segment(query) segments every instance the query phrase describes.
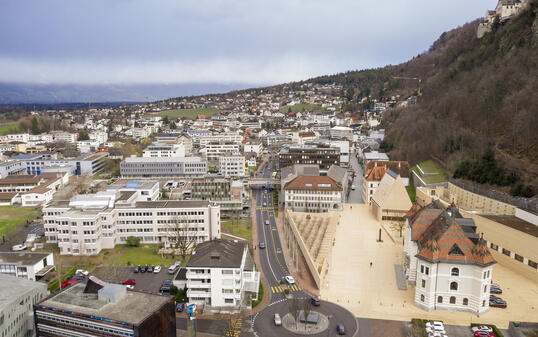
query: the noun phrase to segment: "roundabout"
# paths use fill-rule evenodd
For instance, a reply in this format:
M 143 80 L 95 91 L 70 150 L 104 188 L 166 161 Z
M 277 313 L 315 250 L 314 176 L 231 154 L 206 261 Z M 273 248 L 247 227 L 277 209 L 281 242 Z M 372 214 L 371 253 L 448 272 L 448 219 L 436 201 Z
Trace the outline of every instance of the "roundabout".
M 292 313 L 291 300 L 284 299 L 279 301 L 272 303 L 255 316 L 253 326 L 255 334 L 260 337 L 267 336 L 277 336 L 281 337 L 294 336 L 317 336 L 321 337 L 330 336 L 338 336 L 337 325 L 345 325 L 345 336 L 354 336 L 359 329 L 357 318 L 346 309 L 336 304 L 324 301 L 320 301 L 320 305 L 312 308 L 308 317 L 312 322 L 307 324 L 305 329 L 304 315 L 301 316 L 303 322 L 296 323 Z M 282 318 L 282 326 L 276 326 L 274 322 L 274 316 L 277 312 Z M 313 323 L 315 319 L 313 314 L 317 314 L 317 322 Z

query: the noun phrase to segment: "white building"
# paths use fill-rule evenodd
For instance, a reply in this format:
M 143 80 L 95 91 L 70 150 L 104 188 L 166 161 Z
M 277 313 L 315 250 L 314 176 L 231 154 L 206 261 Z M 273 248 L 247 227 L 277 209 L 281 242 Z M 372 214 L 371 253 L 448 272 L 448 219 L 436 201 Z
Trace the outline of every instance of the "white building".
M 49 133 L 53 135 L 53 141 L 60 142 L 74 143 L 76 142 L 78 138 L 78 134 L 76 133 L 72 133 L 61 131 L 54 131 Z
M 49 272 L 55 269 L 54 264 L 53 253 L 9 252 L 0 252 L 0 274 L 3 274 L 26 279 L 33 281 L 38 281 Z
M 286 183 L 284 187 L 284 199 L 286 210 L 290 210 L 298 212 L 326 212 L 330 210 L 342 210 L 343 192 L 343 188 L 334 180 L 328 176 L 309 176 L 301 175 Z
M 156 201 L 159 197 L 159 182 L 156 180 L 130 180 L 120 179 L 109 185 L 105 188 L 109 191 L 129 192 L 133 192 L 136 194 L 135 198 L 140 201 Z
M 238 153 L 234 153 L 236 154 L 226 156 L 222 156 L 218 158 L 219 162 L 219 173 L 226 177 L 241 177 L 245 176 L 245 157 Z
M 209 143 L 203 148 L 200 151 L 207 161 L 217 161 L 220 157 L 239 152 L 241 147 L 239 143 L 227 142 L 213 142 Z
M 249 142 L 244 144 L 244 153 L 248 153 L 251 152 L 256 153 L 257 157 L 258 156 L 260 155 L 262 150 L 262 146 L 261 144 L 257 144 L 253 142 Z
M 89 134 L 89 138 L 92 140 L 96 140 L 99 144 L 100 145 L 105 144 L 108 140 L 108 133 L 103 131 L 94 131 L 90 133 Z
M 46 283 L 37 282 L 26 280 L 11 276 L 0 274 L 0 336 L 4 337 L 32 337 L 36 335 L 34 326 L 35 326 L 33 311 L 33 305 L 48 295 L 47 287 Z
M 243 137 L 240 133 L 228 132 L 226 133 L 205 134 L 199 135 L 199 143 L 200 147 L 205 147 L 210 143 L 221 142 L 230 143 L 234 143 L 238 145 L 242 143 Z
M 200 157 L 167 157 L 153 158 L 130 156 L 132 157 L 125 158 L 120 164 L 120 173 L 122 177 L 130 178 L 131 177 L 144 177 L 148 178 L 165 177 L 202 177 L 206 174 L 208 169 L 207 162 L 202 160 Z
M 247 241 L 215 240 L 197 245 L 188 262 L 186 275 L 189 303 L 204 306 L 204 312 L 238 312 L 244 309 L 248 308 L 249 298 L 257 299 L 260 279 L 260 273 L 256 271 L 253 260 L 248 251 Z
M 87 140 L 81 140 L 77 141 L 77 149 L 82 153 L 95 152 L 99 148 L 100 144 L 98 140 L 94 139 L 91 139 Z
M 143 152 L 142 157 L 158 158 L 165 157 L 185 157 L 186 152 L 185 151 L 185 147 L 183 143 L 172 143 L 158 142 L 154 142 L 147 147 Z
M 483 238 L 477 238 L 475 231 L 464 231 L 461 225 L 471 228 L 467 223 L 473 219 L 463 219 L 455 209 L 445 210 L 435 202 L 421 209 L 418 205 L 413 206 L 406 218 L 407 223 L 404 242 L 404 267 L 406 276 L 410 284 L 415 284 L 415 305 L 427 311 L 437 310 L 464 311 L 479 314 L 489 311 L 490 286 L 492 278 L 492 266 L 495 262 L 489 251 Z
M 139 238 L 142 243 L 155 244 L 163 243 L 167 246 L 174 243 L 180 238 L 199 243 L 214 239 L 220 238 L 220 207 L 207 201 L 143 201 L 146 197 L 131 191 L 122 192 L 116 191 L 107 191 L 84 195 L 78 195 L 67 201 L 53 201 L 43 208 L 46 239 L 48 243 L 58 243 L 61 255 L 96 255 L 103 249 L 111 249 L 117 244 L 125 244 L 128 237 L 133 236 Z

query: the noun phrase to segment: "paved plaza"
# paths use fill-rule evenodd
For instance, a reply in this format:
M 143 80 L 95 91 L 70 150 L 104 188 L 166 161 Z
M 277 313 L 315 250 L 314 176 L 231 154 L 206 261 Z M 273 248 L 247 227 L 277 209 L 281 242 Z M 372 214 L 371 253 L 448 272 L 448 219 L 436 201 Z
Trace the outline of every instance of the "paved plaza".
M 489 312 L 478 317 L 471 313 L 440 311 L 426 312 L 413 305 L 414 287 L 409 285 L 407 290 L 398 290 L 394 265 L 403 263 L 402 240 L 396 237 L 394 241 L 382 230 L 382 242 L 376 242 L 381 227 L 365 204 L 346 205 L 335 238 L 335 244 L 330 254 L 328 278 L 322 281 L 321 298 L 342 305 L 358 317 L 387 319 L 407 321 L 413 318 L 418 318 L 442 320 L 447 324 L 468 325 L 472 322 L 491 323 L 503 328 L 507 327 L 509 321 L 538 321 L 538 281 L 532 281 L 515 273 L 504 266 L 495 263 L 493 270 L 493 280 L 501 286 L 503 290 L 501 297 L 508 302 L 508 309 L 491 308 Z

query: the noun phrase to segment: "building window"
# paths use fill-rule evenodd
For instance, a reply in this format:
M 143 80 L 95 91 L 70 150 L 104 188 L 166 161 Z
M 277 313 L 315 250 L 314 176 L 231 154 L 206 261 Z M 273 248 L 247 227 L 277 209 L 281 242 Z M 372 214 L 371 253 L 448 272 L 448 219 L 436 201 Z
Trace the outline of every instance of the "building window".
M 532 267 L 533 268 L 538 269 L 538 263 L 535 262 L 531 260 L 528 260 L 528 265 Z
M 490 248 L 496 251 L 498 251 L 499 248 L 498 245 L 491 243 L 490 244 Z
M 515 254 L 515 259 L 518 261 L 523 263 L 523 257 L 517 254 Z
M 425 288 L 426 282 L 423 278 L 421 281 L 422 288 Z
M 450 304 L 455 304 L 456 302 L 456 297 L 455 296 L 451 296 L 450 299 Z
M 483 299 L 482 306 L 485 307 L 486 303 L 485 299 L 484 301 Z
M 421 265 L 421 273 L 424 273 L 424 265 Z
M 485 285 L 484 288 L 484 293 L 488 292 L 487 291 L 487 285 Z
M 425 267 L 425 271 L 426 275 L 429 275 L 429 267 Z
M 438 303 L 443 303 L 443 297 L 442 296 L 438 296 Z
M 458 283 L 456 282 L 451 282 L 450 285 L 450 290 L 454 290 L 457 291 L 458 289 Z
M 425 299 L 425 298 L 423 294 L 421 294 L 420 299 L 423 303 Z
M 451 269 L 451 275 L 454 276 L 459 276 L 459 269 L 455 267 Z
M 463 301 L 463 305 L 468 305 L 468 298 L 464 298 Z
M 511 254 L 512 253 L 508 250 L 504 248 L 502 248 L 502 253 L 505 255 L 510 256 Z

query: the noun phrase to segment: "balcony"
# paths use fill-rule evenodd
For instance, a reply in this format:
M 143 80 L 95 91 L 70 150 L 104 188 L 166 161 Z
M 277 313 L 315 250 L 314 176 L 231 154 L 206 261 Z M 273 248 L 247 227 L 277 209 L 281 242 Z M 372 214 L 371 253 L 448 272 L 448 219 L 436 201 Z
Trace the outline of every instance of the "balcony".
M 186 278 L 189 279 L 205 279 L 210 278 L 210 274 L 208 273 L 199 273 L 187 272 L 186 274 Z
M 194 282 L 188 282 L 188 288 L 191 289 L 197 288 L 198 289 L 206 289 L 209 291 L 210 287 L 211 289 L 211 285 L 210 283 Z
M 208 291 L 194 291 L 189 289 L 187 292 L 187 297 L 200 297 L 207 298 L 211 297 L 211 293 Z

